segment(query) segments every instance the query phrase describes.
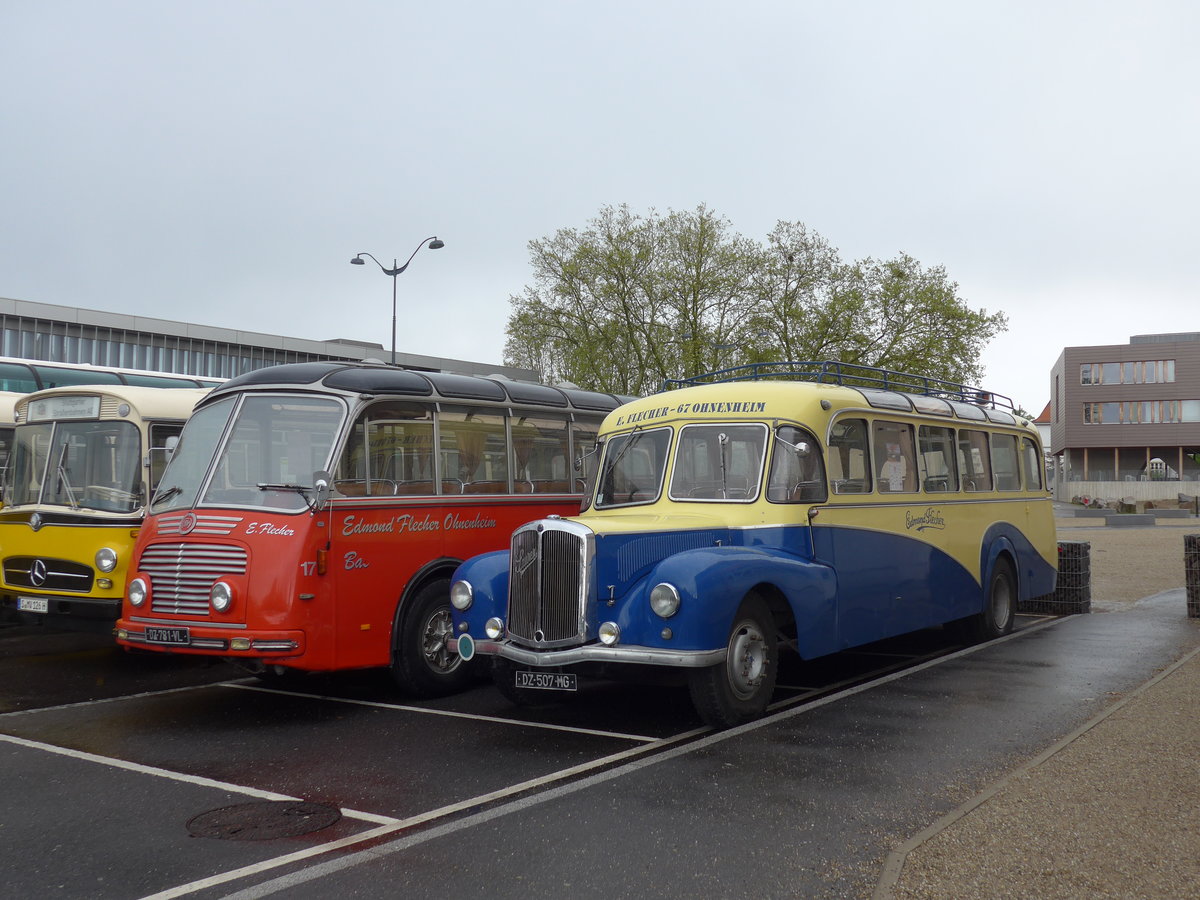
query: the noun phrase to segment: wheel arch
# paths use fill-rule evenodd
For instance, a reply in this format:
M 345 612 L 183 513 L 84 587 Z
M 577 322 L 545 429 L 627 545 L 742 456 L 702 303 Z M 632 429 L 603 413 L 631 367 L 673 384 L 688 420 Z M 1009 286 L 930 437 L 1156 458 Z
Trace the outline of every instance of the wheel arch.
M 412 608 L 412 599 L 429 584 L 443 578 L 449 581 L 462 560 L 452 557 L 441 557 L 428 562 L 418 569 L 408 581 L 401 592 L 393 615 L 391 645 L 391 656 L 395 655 L 400 634 L 403 625 Z
M 823 564 L 758 548 L 729 547 L 684 551 L 660 562 L 644 580 L 645 589 L 659 581 L 667 581 L 687 592 L 685 597 L 699 601 L 699 632 L 705 645 L 711 647 L 723 642 L 743 601 L 754 594 L 766 601 L 778 631 L 803 658 L 811 658 L 835 650 L 836 578 L 832 569 Z
M 997 565 L 1002 560 L 1006 562 L 1014 579 L 1017 597 L 1021 602 L 1030 598 L 1023 596 L 1028 587 L 1021 575 L 1018 552 L 1012 539 L 1007 534 L 990 532 L 982 548 L 980 577 L 981 603 L 986 600 L 987 592 Z
M 781 638 L 780 643 L 795 649 L 795 643 L 797 635 L 797 621 L 794 609 L 783 591 L 775 584 L 763 581 L 755 585 L 747 592 L 746 596 L 757 595 L 765 601 L 774 621 L 776 629 Z

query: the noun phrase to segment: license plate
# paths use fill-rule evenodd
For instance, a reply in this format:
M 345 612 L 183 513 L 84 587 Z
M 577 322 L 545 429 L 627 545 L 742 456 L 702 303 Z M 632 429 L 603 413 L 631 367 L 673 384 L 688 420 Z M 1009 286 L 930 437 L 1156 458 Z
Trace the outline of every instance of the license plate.
M 515 686 L 519 688 L 558 691 L 577 691 L 577 676 L 573 673 L 540 672 L 523 670 L 516 670 L 515 675 Z
M 48 613 L 48 600 L 45 598 L 22 596 L 18 596 L 17 605 L 18 610 L 40 613 Z
M 145 639 L 147 643 L 169 644 L 181 644 L 185 645 L 190 643 L 190 632 L 188 628 L 182 627 L 147 627 L 145 633 Z

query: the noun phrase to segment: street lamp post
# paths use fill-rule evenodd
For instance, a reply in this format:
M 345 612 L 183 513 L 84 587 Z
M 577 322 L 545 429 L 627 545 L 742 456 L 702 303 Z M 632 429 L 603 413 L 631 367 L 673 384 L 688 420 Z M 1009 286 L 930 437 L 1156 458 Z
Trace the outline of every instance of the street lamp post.
M 387 268 L 371 254 L 366 252 L 360 253 L 350 260 L 351 264 L 364 266 L 365 262 L 362 257 L 366 256 L 373 260 L 380 268 L 383 273 L 391 277 L 393 281 L 392 314 L 391 347 L 391 364 L 395 366 L 396 358 L 396 338 L 397 304 L 396 281 L 397 276 L 406 270 L 419 250 L 426 246 L 432 250 L 440 249 L 445 246 L 443 241 L 434 236 L 422 240 L 404 264 L 399 266 L 394 257 L 392 269 Z

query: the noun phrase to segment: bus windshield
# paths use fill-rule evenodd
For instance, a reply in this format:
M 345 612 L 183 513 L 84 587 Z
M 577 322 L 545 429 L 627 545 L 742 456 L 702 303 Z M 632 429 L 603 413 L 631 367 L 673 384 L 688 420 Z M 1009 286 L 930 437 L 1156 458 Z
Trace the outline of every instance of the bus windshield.
M 38 502 L 72 508 L 130 513 L 143 505 L 144 493 L 140 472 L 141 454 L 139 431 L 133 423 L 108 421 L 82 421 L 78 422 L 43 423 L 17 427 L 11 463 L 12 475 L 9 503 L 13 505 Z
M 661 491 L 671 434 L 670 428 L 661 428 L 648 431 L 636 430 L 627 434 L 612 437 L 607 442 L 595 504 L 597 509 L 651 503 L 657 500 Z
M 152 509 L 153 513 L 194 506 L 199 495 L 201 505 L 226 506 L 254 506 L 296 511 L 309 508 L 306 494 L 313 486 L 313 472 L 326 469 L 345 415 L 344 404 L 330 397 L 291 395 L 245 395 L 239 405 L 236 397 L 229 397 L 197 411 L 189 421 L 164 476 Z M 201 487 L 211 464 L 213 470 L 201 494 Z

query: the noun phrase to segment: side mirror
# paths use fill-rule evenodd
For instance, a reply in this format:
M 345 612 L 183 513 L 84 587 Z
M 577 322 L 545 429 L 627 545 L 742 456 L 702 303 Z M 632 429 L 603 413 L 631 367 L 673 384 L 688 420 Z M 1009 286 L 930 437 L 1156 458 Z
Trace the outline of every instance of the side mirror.
M 332 476 L 328 471 L 322 470 L 314 472 L 313 477 L 314 494 L 313 498 L 312 509 L 315 512 L 323 510 L 328 503 L 331 489 Z
M 172 456 L 179 442 L 179 435 L 171 435 L 166 438 L 164 448 L 167 459 L 169 460 Z

